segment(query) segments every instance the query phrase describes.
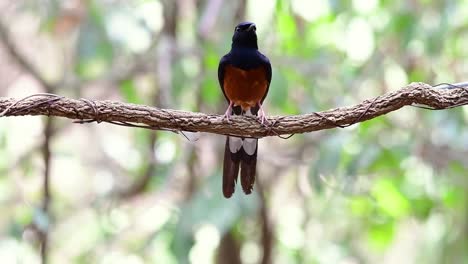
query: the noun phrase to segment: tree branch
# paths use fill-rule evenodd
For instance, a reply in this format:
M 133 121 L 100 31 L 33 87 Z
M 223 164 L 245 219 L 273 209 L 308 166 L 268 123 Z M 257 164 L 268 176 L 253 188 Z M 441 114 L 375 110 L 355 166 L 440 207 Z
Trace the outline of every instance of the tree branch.
M 231 122 L 222 119 L 220 115 L 198 113 L 167 109 L 110 101 L 93 101 L 85 99 L 76 100 L 49 94 L 41 94 L 30 96 L 20 100 L 9 98 L 0 98 L 0 116 L 44 115 L 62 117 L 78 120 L 78 123 L 85 123 L 94 121 L 111 123 L 129 126 L 139 126 L 133 124 L 143 124 L 145 128 L 157 130 L 204 132 L 219 134 L 249 137 L 260 137 L 302 133 L 347 126 L 374 118 L 388 113 L 409 105 L 423 105 L 429 108 L 438 110 L 456 107 L 468 104 L 468 91 L 466 83 L 453 87 L 436 88 L 424 83 L 412 83 L 398 90 L 362 102 L 356 105 L 307 114 L 290 116 L 281 116 L 269 117 L 269 125 L 262 125 L 252 117 L 232 117 Z

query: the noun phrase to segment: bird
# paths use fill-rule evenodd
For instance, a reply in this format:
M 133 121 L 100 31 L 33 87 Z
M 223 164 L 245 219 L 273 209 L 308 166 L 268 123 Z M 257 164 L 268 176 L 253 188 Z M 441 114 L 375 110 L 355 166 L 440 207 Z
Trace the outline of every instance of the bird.
M 258 50 L 257 36 L 256 31 L 256 24 L 251 22 L 241 22 L 235 27 L 230 51 L 220 59 L 218 70 L 218 78 L 221 89 L 229 105 L 223 117 L 229 122 L 232 115 L 256 116 L 262 124 L 268 122 L 263 107 L 263 102 L 268 93 L 272 75 L 272 68 L 269 59 Z M 227 136 L 225 145 L 224 156 L 223 175 L 222 190 L 225 198 L 230 198 L 234 192 L 238 176 L 240 169 L 240 178 L 242 188 L 245 194 L 251 194 L 255 181 L 257 159 L 258 139 L 251 138 Z

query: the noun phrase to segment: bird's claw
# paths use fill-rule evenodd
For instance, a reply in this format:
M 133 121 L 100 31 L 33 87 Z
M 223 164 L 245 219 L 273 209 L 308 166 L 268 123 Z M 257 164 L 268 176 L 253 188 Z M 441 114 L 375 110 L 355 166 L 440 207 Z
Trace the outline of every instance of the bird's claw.
M 230 120 L 231 114 L 224 114 L 222 120 L 226 120 L 229 124 L 231 122 L 231 118 Z
M 233 104 L 231 101 L 224 115 L 223 116 L 222 120 L 226 119 L 229 124 L 232 121 L 230 120 L 232 113 L 232 104 Z
M 258 118 L 259 119 L 261 124 L 264 125 L 268 125 L 270 123 L 265 113 L 261 104 L 259 104 L 260 106 Z

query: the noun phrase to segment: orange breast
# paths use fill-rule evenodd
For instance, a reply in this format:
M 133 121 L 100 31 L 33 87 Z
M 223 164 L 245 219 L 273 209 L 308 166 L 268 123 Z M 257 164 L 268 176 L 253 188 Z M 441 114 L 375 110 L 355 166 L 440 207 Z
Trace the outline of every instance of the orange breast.
M 228 65 L 225 69 L 223 86 L 226 96 L 236 105 L 240 105 L 244 110 L 257 105 L 264 96 L 267 91 L 269 84 L 267 80 L 265 71 L 263 67 L 250 70 L 244 70 Z

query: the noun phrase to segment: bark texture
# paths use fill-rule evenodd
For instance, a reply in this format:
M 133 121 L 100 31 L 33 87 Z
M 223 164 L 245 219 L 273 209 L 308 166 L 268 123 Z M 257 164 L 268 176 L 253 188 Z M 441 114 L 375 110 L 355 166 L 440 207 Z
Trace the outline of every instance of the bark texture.
M 422 105 L 434 109 L 445 109 L 468 104 L 468 88 L 439 89 L 424 83 L 412 83 L 398 90 L 362 102 L 353 106 L 342 107 L 314 113 L 288 116 L 270 116 L 268 124 L 262 125 L 257 119 L 246 117 L 232 117 L 230 122 L 222 118 L 222 115 L 208 114 L 158 108 L 141 105 L 111 101 L 94 101 L 86 99 L 77 100 L 49 94 L 39 94 L 20 99 L 0 97 L 0 117 L 6 116 L 43 115 L 70 118 L 82 123 L 95 121 L 100 122 L 108 122 L 123 125 L 138 124 L 150 129 L 158 130 L 204 132 L 218 134 L 261 138 L 261 137 L 303 133 L 346 126 L 365 121 L 388 113 L 409 105 Z

